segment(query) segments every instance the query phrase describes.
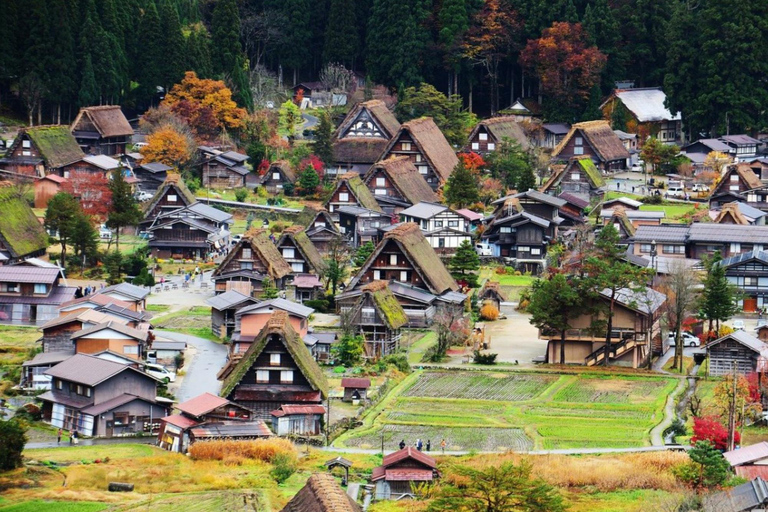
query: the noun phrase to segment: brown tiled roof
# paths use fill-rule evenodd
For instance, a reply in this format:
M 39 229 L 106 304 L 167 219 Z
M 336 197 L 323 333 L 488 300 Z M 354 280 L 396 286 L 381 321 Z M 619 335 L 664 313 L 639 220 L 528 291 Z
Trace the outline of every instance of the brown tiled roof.
M 72 130 L 79 130 L 83 129 L 78 126 L 83 116 L 88 118 L 93 124 L 102 137 L 106 138 L 111 137 L 129 136 L 133 134 L 133 130 L 122 111 L 120 106 L 116 105 L 82 107 L 72 126 Z
M 247 244 L 250 245 L 254 255 L 262 260 L 267 267 L 269 276 L 273 279 L 279 279 L 291 273 L 291 268 L 283 258 L 273 242 L 269 238 L 268 232 L 263 229 L 251 228 L 236 245 L 232 248 L 213 274 L 214 277 L 220 275 L 223 269 L 225 269 L 239 251 L 240 247 Z
M 229 403 L 229 401 L 216 395 L 206 392 L 191 399 L 177 405 L 177 407 L 180 411 L 195 417 L 201 416 L 213 410 Z
M 0 266 L 0 281 L 5 282 L 30 283 L 42 283 L 51 284 L 55 282 L 61 270 L 57 268 L 43 268 L 28 266 L 12 265 L 10 266 Z M 0 210 L 0 215 L 3 213 Z
M 577 123 L 573 125 L 568 133 L 561 142 L 557 145 L 552 153 L 553 157 L 557 157 L 562 151 L 577 131 L 580 131 L 598 155 L 604 161 L 609 161 L 625 159 L 630 156 L 627 150 L 624 146 L 621 141 L 611 128 L 608 121 L 600 120 Z
M 336 481 L 332 475 L 325 473 L 318 473 L 311 476 L 304 487 L 291 499 L 281 512 L 361 512 L 362 508 L 346 494 Z
M 407 447 L 387 455 L 383 459 L 382 467 L 388 467 L 396 463 L 410 458 L 420 462 L 429 467 L 435 469 L 437 466 L 436 460 L 411 446 L 407 446 Z
M 400 127 L 400 131 L 406 131 L 410 133 L 412 139 L 421 150 L 428 161 L 433 167 L 442 184 L 446 182 L 459 161 L 454 150 L 431 117 L 423 117 L 405 123 Z M 386 151 L 390 150 L 399 137 L 395 136 L 390 142 Z
M 342 388 L 356 388 L 360 389 L 361 388 L 365 389 L 369 388 L 371 384 L 370 379 L 364 378 L 343 378 L 341 384 Z
M 437 195 L 427 183 L 416 167 L 407 156 L 400 156 L 380 161 L 374 164 L 370 171 L 366 174 L 365 181 L 371 189 L 374 187 L 371 183 L 375 170 L 380 169 L 386 174 L 394 186 L 407 201 L 414 205 L 420 202 L 438 202 L 439 199 Z
M 50 320 L 39 328 L 43 330 L 76 321 L 83 322 L 87 321 L 89 322 L 98 324 L 108 322 L 110 320 L 125 324 L 129 320 L 122 318 L 118 318 L 106 312 L 100 312 L 93 309 L 89 309 L 82 311 L 74 312 L 67 315 L 57 317 Z
M 371 164 L 377 161 L 388 144 L 389 140 L 380 138 L 349 137 L 333 141 L 333 157 L 335 162 L 340 163 L 350 163 Z

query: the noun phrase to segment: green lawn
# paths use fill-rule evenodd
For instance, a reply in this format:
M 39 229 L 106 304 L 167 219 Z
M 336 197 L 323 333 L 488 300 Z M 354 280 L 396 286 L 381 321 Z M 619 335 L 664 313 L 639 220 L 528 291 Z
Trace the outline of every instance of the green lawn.
M 12 326 L 0 325 L 0 364 L 19 364 L 25 361 L 30 350 L 38 346 L 36 342 L 41 338 L 41 334 L 36 327 L 16 326 Z
M 613 190 L 614 191 L 606 191 L 604 198 L 605 201 L 622 197 L 626 197 L 632 199 L 640 200 L 643 196 L 626 192 L 617 191 Z
M 0 512 L 97 512 L 105 510 L 111 506 L 109 504 L 93 502 L 75 502 L 35 500 L 6 506 L 0 508 Z
M 696 207 L 692 204 L 680 204 L 658 205 L 645 205 L 645 204 L 640 207 L 640 211 L 664 211 L 666 216 L 662 221 L 668 223 L 672 221 L 680 220 L 684 216 L 692 212 Z
M 437 335 L 433 332 L 428 332 L 412 345 L 408 348 L 408 362 L 412 365 L 417 365 L 421 363 L 425 352 L 433 345 L 437 342 Z
M 91 461 L 108 457 L 112 460 L 123 459 L 133 459 L 160 454 L 164 451 L 147 444 L 133 444 L 128 443 L 105 446 L 77 446 L 56 448 L 34 449 L 24 450 L 23 455 L 29 459 L 41 461 L 49 461 L 59 463 L 66 462 Z
M 667 397 L 676 386 L 676 379 L 609 375 L 567 375 L 531 373 L 473 372 L 427 372 L 408 380 L 408 384 L 397 388 L 375 418 L 365 422 L 361 428 L 341 436 L 337 441 L 339 446 L 367 448 L 379 445 L 383 434 L 385 446 L 396 445 L 400 440 L 431 439 L 434 446 L 445 437 L 449 450 L 512 450 L 645 446 L 650 444 L 649 431 L 663 419 L 663 407 Z

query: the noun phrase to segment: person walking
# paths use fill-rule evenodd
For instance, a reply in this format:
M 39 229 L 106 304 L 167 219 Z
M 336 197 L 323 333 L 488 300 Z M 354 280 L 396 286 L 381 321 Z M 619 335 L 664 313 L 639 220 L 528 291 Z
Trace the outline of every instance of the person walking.
M 447 443 L 445 439 L 443 438 L 441 441 L 440 446 L 443 454 L 445 453 L 445 449 L 447 445 Z
M 72 433 L 73 442 L 76 446 L 78 444 L 79 438 L 77 430 L 74 430 L 73 435 Z
M 423 445 L 423 443 L 420 438 L 419 440 L 418 438 L 416 447 L 418 451 L 422 451 Z
M 399 447 L 401 450 L 405 448 L 406 444 L 404 440 L 404 439 L 399 443 Z
M 70 445 L 74 444 L 74 437 L 73 432 L 71 429 L 69 432 L 69 441 Z
M 431 440 L 428 440 L 426 446 L 426 450 L 428 453 L 431 449 Z
M 57 432 L 57 444 L 60 444 L 62 436 L 62 430 L 60 427 Z

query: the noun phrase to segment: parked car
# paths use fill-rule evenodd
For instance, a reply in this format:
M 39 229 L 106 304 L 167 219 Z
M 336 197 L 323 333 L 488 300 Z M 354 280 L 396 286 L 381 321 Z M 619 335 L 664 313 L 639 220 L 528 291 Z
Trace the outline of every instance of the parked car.
M 237 234 L 230 237 L 230 239 L 232 244 L 236 244 L 242 240 L 242 236 L 241 234 Z
M 701 183 L 695 183 L 697 184 L 693 184 L 692 189 L 693 192 L 704 193 L 706 193 L 710 191 L 710 187 L 705 184 Z
M 136 194 L 136 199 L 140 202 L 148 201 L 148 200 L 152 199 L 153 196 L 154 195 L 146 191 L 141 191 Z
M 479 243 L 475 245 L 475 249 L 478 255 L 481 256 L 492 256 L 492 249 L 490 245 L 491 244 Z
M 734 320 L 733 322 L 733 326 L 734 330 L 738 331 L 741 330 L 741 331 L 745 330 L 745 324 L 743 320 Z
M 111 239 L 112 237 L 112 231 L 104 224 L 102 224 L 99 229 L 99 235 L 100 239 Z
M 665 194 L 669 197 L 680 198 L 684 198 L 686 193 L 684 187 L 682 183 L 678 181 L 668 181 L 668 188 Z
M 700 346 L 700 339 L 691 333 L 686 331 L 681 334 L 682 341 L 684 347 L 696 347 Z M 669 339 L 670 343 L 674 343 L 676 336 L 676 332 L 669 332 Z
M 643 166 L 639 163 L 634 163 L 630 168 L 631 171 L 636 172 L 643 172 L 644 170 Z
M 145 372 L 167 383 L 170 382 L 175 382 L 176 377 L 175 373 L 170 371 L 162 365 L 152 363 L 148 363 L 145 367 Z

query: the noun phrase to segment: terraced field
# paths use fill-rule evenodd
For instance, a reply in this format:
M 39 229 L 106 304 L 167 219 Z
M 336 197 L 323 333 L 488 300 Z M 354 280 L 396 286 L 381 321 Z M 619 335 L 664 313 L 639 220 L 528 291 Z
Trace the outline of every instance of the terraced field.
M 402 438 L 409 445 L 419 439 L 432 441 L 434 451 L 442 439 L 446 439 L 448 450 L 476 450 L 481 451 L 605 447 L 630 447 L 650 445 L 649 431 L 663 419 L 663 407 L 667 397 L 675 387 L 676 379 L 657 377 L 570 375 L 475 372 L 426 372 L 416 377 L 402 389 L 397 389 L 380 411 L 369 416 L 362 427 L 339 438 L 335 445 L 365 448 L 379 448 L 383 439 L 385 448 L 394 449 Z

